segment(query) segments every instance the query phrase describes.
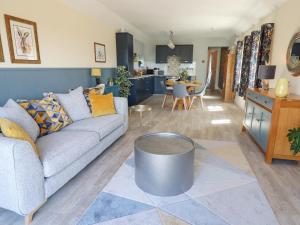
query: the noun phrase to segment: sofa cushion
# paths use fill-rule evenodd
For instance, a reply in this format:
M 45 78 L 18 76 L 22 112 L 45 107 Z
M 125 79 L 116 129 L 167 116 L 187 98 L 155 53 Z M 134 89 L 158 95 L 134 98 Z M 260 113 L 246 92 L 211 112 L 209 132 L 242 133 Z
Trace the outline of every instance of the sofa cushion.
M 31 116 L 36 122 L 40 128 L 40 137 L 58 131 L 69 124 L 73 122 L 70 117 L 62 106 L 60 105 L 56 96 L 51 96 L 49 95 L 40 100 L 18 100 L 19 105 L 25 109 Z
M 102 116 L 98 117 L 85 119 L 80 121 L 76 121 L 76 122 L 68 126 L 63 129 L 65 131 L 84 131 L 97 132 L 99 135 L 101 140 L 102 139 L 119 127 L 123 125 L 124 121 L 124 117 L 119 114 L 115 114 L 113 115 Z
M 90 110 L 91 113 L 92 111 L 92 107 L 90 101 L 89 94 L 94 93 L 94 94 L 103 95 L 105 90 L 105 84 L 100 84 L 95 87 L 87 88 L 83 90 L 83 93 Z
M 55 94 L 58 98 L 59 101 L 68 113 L 73 121 L 82 120 L 80 119 L 90 118 L 91 116 L 90 110 L 83 94 L 83 89 L 82 87 L 78 87 L 67 94 Z
M 71 164 L 97 144 L 99 143 L 99 135 L 95 132 L 73 131 L 62 131 L 54 133 L 42 137 L 38 139 L 36 144 L 40 151 L 40 156 L 44 169 L 44 176 L 49 177 L 54 175 L 58 173 Z
M 18 124 L 29 134 L 33 141 L 37 141 L 36 140 L 40 132 L 39 126 L 38 125 L 32 117 L 28 114 L 26 110 L 25 110 L 17 103 L 13 100 L 9 99 L 5 105 L 3 106 L 5 107 L 0 107 L 0 117 L 8 119 Z
M 18 124 L 12 121 L 5 118 L 0 118 L 0 131 L 5 137 L 17 139 L 26 141 L 30 144 L 37 155 L 38 156 L 40 155 L 39 151 L 36 146 L 34 142 L 28 133 Z
M 114 104 L 114 100 L 112 92 L 106 95 L 100 95 L 92 93 L 89 95 L 91 106 L 92 104 L 92 115 L 93 117 L 97 117 L 101 116 L 108 115 L 116 114 L 116 110 Z

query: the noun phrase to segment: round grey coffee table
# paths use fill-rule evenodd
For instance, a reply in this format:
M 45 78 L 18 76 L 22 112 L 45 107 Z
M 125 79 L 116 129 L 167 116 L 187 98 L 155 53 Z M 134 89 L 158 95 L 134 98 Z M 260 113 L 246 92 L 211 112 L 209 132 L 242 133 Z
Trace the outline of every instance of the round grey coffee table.
M 136 139 L 134 146 L 135 156 L 135 181 L 138 187 L 144 191 L 154 195 L 165 196 L 171 196 L 180 194 L 188 190 L 193 185 L 194 175 L 194 158 L 195 146 L 193 140 L 187 137 L 173 133 L 154 133 L 150 134 L 147 134 Z

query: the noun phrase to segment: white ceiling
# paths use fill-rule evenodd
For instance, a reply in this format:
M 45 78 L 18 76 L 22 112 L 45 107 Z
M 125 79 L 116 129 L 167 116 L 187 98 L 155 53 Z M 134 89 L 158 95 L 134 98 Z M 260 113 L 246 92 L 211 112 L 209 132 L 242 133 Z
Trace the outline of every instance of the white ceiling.
M 98 0 L 110 9 L 147 34 L 152 38 L 157 39 L 167 38 L 167 34 L 169 30 L 173 30 L 175 34 L 175 39 L 179 37 L 194 37 L 198 36 L 209 37 L 217 37 L 230 38 L 240 33 L 245 31 L 258 22 L 262 18 L 267 15 L 286 0 L 187 0 L 183 1 L 175 0 Z

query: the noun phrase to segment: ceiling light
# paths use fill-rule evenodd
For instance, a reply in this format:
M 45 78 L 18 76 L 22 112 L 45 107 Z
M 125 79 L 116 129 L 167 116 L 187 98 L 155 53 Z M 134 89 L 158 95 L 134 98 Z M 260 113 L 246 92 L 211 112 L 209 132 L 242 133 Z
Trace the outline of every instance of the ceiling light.
M 174 35 L 172 31 L 170 31 L 169 41 L 168 46 L 170 49 L 174 49 L 175 48 L 174 39 L 173 35 L 174 37 Z

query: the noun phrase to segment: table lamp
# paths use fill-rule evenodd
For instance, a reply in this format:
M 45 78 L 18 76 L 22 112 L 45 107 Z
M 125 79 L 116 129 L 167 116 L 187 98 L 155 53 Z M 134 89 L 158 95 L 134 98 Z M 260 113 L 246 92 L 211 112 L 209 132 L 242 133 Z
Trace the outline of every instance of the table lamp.
M 92 68 L 91 71 L 91 76 L 96 78 L 96 83 L 98 86 L 101 82 L 100 81 L 101 73 L 101 69 L 99 68 Z
M 262 86 L 264 90 L 269 90 L 269 80 L 273 79 L 275 78 L 276 66 L 274 65 L 260 65 L 258 71 L 258 78 L 262 80 Z

